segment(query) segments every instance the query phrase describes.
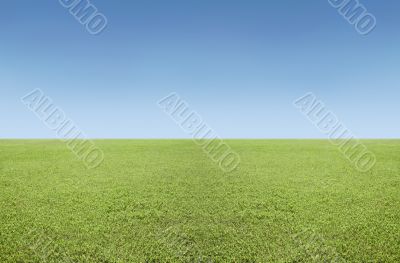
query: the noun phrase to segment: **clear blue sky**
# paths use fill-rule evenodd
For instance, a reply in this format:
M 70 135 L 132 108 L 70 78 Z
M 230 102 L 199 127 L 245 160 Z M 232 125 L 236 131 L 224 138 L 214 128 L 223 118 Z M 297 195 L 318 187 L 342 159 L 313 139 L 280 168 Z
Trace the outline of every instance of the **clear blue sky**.
M 241 1 L 225 0 L 179 0 L 91 1 L 108 19 L 108 28 L 98 36 L 90 35 L 57 0 L 30 1 L 26 0 L 5 0 L 0 2 L 0 138 L 51 138 L 57 136 L 20 102 L 20 97 L 36 88 L 42 89 L 91 138 L 189 138 L 156 104 L 158 100 L 172 92 L 178 92 L 222 138 L 325 138 L 292 104 L 293 100 L 309 91 L 313 92 L 360 138 L 389 138 L 400 137 L 400 1 L 394 0 L 377 1 L 360 0 L 377 19 L 376 29 L 370 35 L 362 36 L 324 0 L 303 1 L 291 0 L 268 1 L 264 0 Z

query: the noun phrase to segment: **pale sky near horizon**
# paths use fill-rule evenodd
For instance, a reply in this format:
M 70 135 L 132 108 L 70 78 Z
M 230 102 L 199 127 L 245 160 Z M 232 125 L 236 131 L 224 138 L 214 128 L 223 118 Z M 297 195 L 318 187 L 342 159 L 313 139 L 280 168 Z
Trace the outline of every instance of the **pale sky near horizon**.
M 292 0 L 272 1 L 192 0 L 114 1 L 96 0 L 90 1 L 108 18 L 108 26 L 99 36 L 90 35 L 57 0 L 30 1 L 26 0 L 5 0 L 0 3 L 0 138 L 57 138 L 56 134 L 22 104 L 20 98 L 34 89 L 41 89 L 59 107 L 91 138 L 186 138 L 190 137 L 157 106 L 157 101 L 175 91 L 223 138 L 327 138 L 292 104 L 294 100 L 308 92 L 313 92 L 358 138 L 399 138 L 400 130 L 400 51 L 400 1 L 392 0 L 383 1 L 359 0 L 377 19 L 376 28 L 368 35 L 362 36 L 326 1 L 298 1 Z

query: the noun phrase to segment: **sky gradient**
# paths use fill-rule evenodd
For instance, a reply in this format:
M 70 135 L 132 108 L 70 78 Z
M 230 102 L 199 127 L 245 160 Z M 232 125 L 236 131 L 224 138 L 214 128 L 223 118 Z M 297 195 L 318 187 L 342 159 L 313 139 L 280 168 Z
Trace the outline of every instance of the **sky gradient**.
M 292 104 L 294 100 L 308 92 L 313 92 L 358 138 L 399 138 L 400 130 L 400 48 L 400 2 L 395 0 L 378 1 L 366 0 L 359 1 L 377 18 L 377 26 L 368 36 L 362 36 L 326 1 L 280 1 L 184 0 L 90 1 L 108 18 L 108 27 L 98 36 L 90 35 L 57 0 L 30 1 L 26 0 L 5 0 L 0 2 L 0 138 L 57 138 L 56 134 L 50 130 L 21 102 L 20 98 L 38 87 L 91 138 L 186 138 L 190 137 L 157 106 L 157 101 L 175 91 L 223 138 L 327 138 Z

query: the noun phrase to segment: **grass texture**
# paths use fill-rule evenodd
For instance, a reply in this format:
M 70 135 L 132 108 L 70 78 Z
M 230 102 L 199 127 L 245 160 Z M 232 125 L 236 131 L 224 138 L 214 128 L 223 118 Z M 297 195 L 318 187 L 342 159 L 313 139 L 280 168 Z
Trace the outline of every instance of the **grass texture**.
M 373 169 L 365 173 L 358 172 L 336 147 L 323 140 L 226 140 L 227 144 L 242 157 L 237 171 L 226 174 L 191 140 L 96 140 L 95 144 L 104 151 L 105 160 L 98 168 L 89 170 L 69 151 L 63 142 L 54 140 L 0 140 L 0 262 L 400 262 L 400 140 L 363 140 L 364 144 L 376 155 L 377 163 Z

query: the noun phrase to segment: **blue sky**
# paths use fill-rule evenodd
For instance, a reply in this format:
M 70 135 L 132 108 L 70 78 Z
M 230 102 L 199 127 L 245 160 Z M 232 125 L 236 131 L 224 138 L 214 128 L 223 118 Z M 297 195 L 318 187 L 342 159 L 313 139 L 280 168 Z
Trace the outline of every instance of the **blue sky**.
M 57 0 L 30 1 L 26 0 L 5 0 L 0 2 L 0 138 L 57 138 L 56 134 L 47 127 L 21 103 L 20 97 L 39 87 L 91 138 L 189 138 L 157 105 L 157 101 L 173 92 L 177 92 L 222 138 L 326 138 L 291 103 L 307 92 L 313 92 L 327 105 L 354 134 L 361 138 L 398 138 L 400 133 L 400 73 L 400 15 L 400 2 L 395 0 L 380 1 L 364 0 L 359 1 L 377 18 L 377 26 L 368 36 L 362 36 L 326 1 L 315 0 L 309 1 L 282 0 L 278 1 L 179 0 L 91 1 L 108 19 L 108 27 L 99 36 L 90 35 Z

